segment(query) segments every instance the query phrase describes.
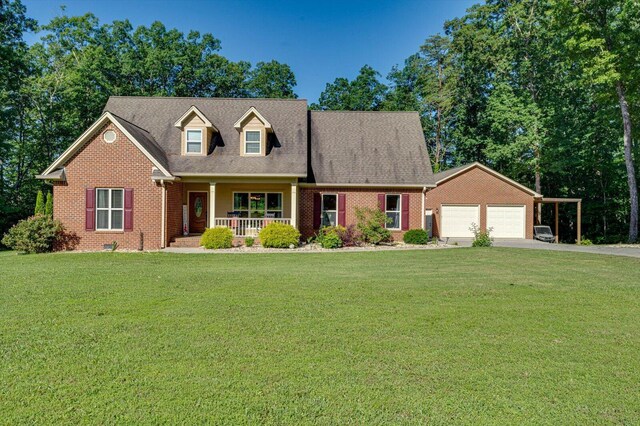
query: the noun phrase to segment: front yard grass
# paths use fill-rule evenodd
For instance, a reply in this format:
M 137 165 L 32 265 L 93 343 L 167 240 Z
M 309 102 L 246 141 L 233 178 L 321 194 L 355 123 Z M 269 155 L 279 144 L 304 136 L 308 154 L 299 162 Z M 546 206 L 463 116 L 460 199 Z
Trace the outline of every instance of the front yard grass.
M 210 255 L 96 253 L 19 256 L 0 252 L 0 424 L 110 423 L 154 424 L 206 423 L 331 424 L 466 423 L 537 424 L 640 423 L 640 259 L 574 253 L 492 248 L 359 253 Z

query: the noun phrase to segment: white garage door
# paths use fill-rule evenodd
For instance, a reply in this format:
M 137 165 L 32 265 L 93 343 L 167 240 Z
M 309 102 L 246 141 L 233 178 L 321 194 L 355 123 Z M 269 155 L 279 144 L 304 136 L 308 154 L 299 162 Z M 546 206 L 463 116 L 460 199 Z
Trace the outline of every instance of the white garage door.
M 490 236 L 497 238 L 525 238 L 525 225 L 526 221 L 525 206 L 487 206 L 487 228 L 494 228 Z
M 442 226 L 441 234 L 442 237 L 465 238 L 471 238 L 474 236 L 472 231 L 470 229 L 473 223 L 479 226 L 480 224 L 480 207 L 477 205 L 473 206 L 457 205 L 443 205 L 442 208 L 441 218 Z

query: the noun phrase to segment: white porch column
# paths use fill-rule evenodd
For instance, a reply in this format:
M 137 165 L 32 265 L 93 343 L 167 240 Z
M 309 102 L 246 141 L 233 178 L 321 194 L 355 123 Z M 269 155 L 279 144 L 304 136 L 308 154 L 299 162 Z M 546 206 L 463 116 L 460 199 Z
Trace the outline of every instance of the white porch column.
M 291 186 L 291 224 L 294 228 L 298 229 L 297 222 L 298 210 L 297 183 L 292 183 Z
M 209 201 L 209 216 L 208 220 L 209 224 L 208 228 L 213 228 L 215 225 L 215 217 L 216 207 L 215 203 L 216 199 L 216 182 L 210 182 Z

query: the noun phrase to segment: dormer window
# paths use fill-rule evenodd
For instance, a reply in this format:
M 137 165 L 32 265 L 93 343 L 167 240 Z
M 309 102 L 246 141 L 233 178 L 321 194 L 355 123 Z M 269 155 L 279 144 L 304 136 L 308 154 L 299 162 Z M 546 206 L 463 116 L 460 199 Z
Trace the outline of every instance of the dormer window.
M 240 148 L 240 155 L 245 156 L 265 156 L 269 150 L 266 143 L 268 134 L 273 133 L 272 125 L 252 106 L 234 125 L 239 134 Z
M 206 155 L 209 151 L 209 145 L 215 133 L 219 133 L 219 131 L 201 111 L 192 105 L 174 125 L 181 130 L 181 155 Z
M 202 154 L 202 129 L 186 129 L 186 154 Z
M 248 155 L 260 155 L 262 146 L 261 135 L 262 132 L 259 130 L 244 130 L 244 153 Z

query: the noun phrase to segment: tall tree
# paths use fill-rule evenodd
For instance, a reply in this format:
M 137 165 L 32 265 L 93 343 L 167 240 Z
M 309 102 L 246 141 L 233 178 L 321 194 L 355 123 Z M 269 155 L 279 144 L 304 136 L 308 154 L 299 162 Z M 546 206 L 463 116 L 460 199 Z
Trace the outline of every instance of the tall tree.
M 638 241 L 638 191 L 634 158 L 632 133 L 633 129 L 631 108 L 629 99 L 632 93 L 637 92 L 640 66 L 640 60 L 637 53 L 637 47 L 640 40 L 640 3 L 614 0 L 556 0 L 553 2 L 558 34 L 562 34 L 569 52 L 573 54 L 583 70 L 583 78 L 594 82 L 599 91 L 599 95 L 604 101 L 618 102 L 623 135 L 622 139 L 630 206 L 628 240 L 632 242 Z
M 267 62 L 258 62 L 254 68 L 249 73 L 247 86 L 250 94 L 255 97 L 282 98 L 297 98 L 294 89 L 296 82 L 295 76 L 290 67 L 286 64 L 282 64 L 274 60 Z
M 26 10 L 19 0 L 0 0 L 0 165 L 0 233 L 4 232 L 8 227 L 20 217 L 28 214 L 35 198 L 35 191 L 27 192 L 22 191 L 25 178 L 30 171 L 28 159 L 24 155 L 25 116 L 24 111 L 29 98 L 24 95 L 24 88 L 27 83 L 29 70 L 28 48 L 23 38 L 24 33 L 35 29 L 36 22 L 26 16 Z
M 349 110 L 372 111 L 381 109 L 386 94 L 387 88 L 384 84 L 379 81 L 380 74 L 367 64 L 361 68 L 357 77 L 351 81 L 345 78 L 336 78 L 333 83 L 328 83 L 325 89 L 320 95 L 318 102 L 311 105 L 311 109 L 330 110 Z

